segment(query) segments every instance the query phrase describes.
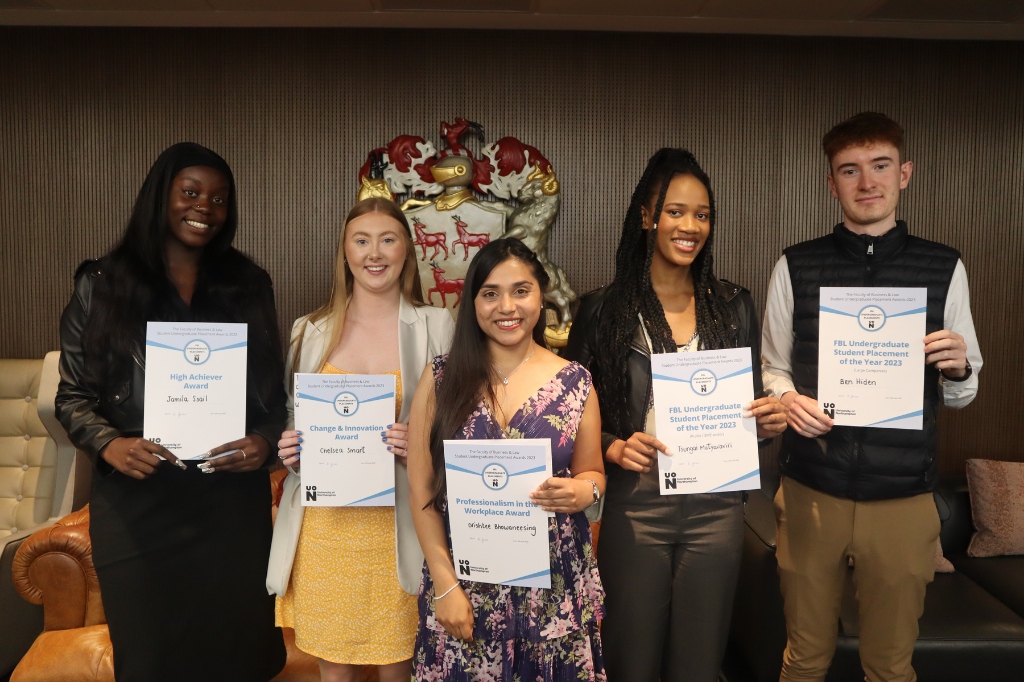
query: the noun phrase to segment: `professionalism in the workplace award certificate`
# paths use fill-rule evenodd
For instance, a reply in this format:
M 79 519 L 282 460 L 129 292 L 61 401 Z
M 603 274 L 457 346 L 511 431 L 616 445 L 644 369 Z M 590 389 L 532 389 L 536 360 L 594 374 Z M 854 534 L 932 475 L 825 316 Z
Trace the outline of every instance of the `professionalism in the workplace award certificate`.
M 918 430 L 922 428 L 924 371 L 924 339 L 926 327 L 927 288 L 855 288 L 821 287 L 820 292 L 818 393 L 819 406 L 837 425 Z
M 216 447 L 243 437 L 245 433 L 247 366 L 247 324 L 147 322 L 144 416 L 143 434 L 145 438 L 164 447 L 180 459 L 195 459 Z
M 457 575 L 460 580 L 550 589 L 550 558 L 548 520 L 553 514 L 545 511 L 531 501 L 529 495 L 552 475 L 550 439 L 495 439 L 491 440 L 456 440 L 444 441 L 448 507 L 452 546 Z
M 651 355 L 656 432 L 657 438 L 668 447 L 671 456 L 658 452 L 659 487 L 662 495 L 687 494 L 755 489 L 760 487 L 759 461 L 755 418 L 742 418 L 743 406 L 753 400 L 751 350 L 744 348 Z
M 294 377 L 294 404 L 295 428 L 302 433 L 303 443 L 300 471 L 302 506 L 395 506 L 395 483 L 394 456 L 380 436 L 395 420 L 395 375 L 319 374 L 296 373 Z

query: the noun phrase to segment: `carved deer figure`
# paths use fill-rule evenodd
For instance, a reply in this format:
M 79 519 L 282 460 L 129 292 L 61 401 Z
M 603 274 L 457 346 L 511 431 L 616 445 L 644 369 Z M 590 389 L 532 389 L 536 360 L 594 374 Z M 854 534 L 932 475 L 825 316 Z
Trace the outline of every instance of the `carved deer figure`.
M 421 246 L 423 253 L 421 260 L 426 260 L 426 253 L 427 247 L 433 247 L 434 251 L 430 258 L 435 260 L 440 250 L 444 250 L 446 260 L 450 256 L 446 244 L 446 235 L 444 232 L 436 233 L 425 233 L 425 224 L 415 217 L 413 219 L 413 226 L 416 236 L 413 244 Z
M 447 307 L 446 298 L 446 294 L 456 294 L 457 298 L 453 307 L 458 307 L 460 302 L 464 286 L 464 278 L 448 280 L 444 278 L 445 271 L 432 260 L 430 264 L 433 271 L 433 275 L 435 282 L 435 286 L 428 291 L 428 303 L 432 303 L 431 299 L 434 292 L 438 292 L 442 300 L 442 306 Z
M 490 239 L 490 235 L 486 233 L 471 233 L 467 230 L 468 224 L 460 219 L 459 215 L 452 215 L 459 238 L 451 244 L 453 253 L 459 244 L 463 245 L 465 250 L 464 261 L 468 259 L 469 248 L 474 247 L 481 248 L 489 243 Z

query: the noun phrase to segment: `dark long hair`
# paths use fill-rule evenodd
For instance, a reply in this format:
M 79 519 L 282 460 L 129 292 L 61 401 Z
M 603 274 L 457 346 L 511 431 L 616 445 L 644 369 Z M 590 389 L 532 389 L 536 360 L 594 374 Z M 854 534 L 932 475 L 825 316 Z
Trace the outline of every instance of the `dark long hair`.
M 640 324 L 638 312 L 642 315 L 651 339 L 653 353 L 676 352 L 677 345 L 651 281 L 650 270 L 656 242 L 656 224 L 660 218 L 669 184 L 677 175 L 691 175 L 702 183 L 708 192 L 710 208 L 710 230 L 704 245 L 689 268 L 694 284 L 696 326 L 701 350 L 733 347 L 737 327 L 733 308 L 720 296 L 718 282 L 713 270 L 713 246 L 716 217 L 715 202 L 710 180 L 692 153 L 683 149 L 662 148 L 652 156 L 634 192 L 625 217 L 616 257 L 616 271 L 600 318 L 601 337 L 606 345 L 596 353 L 598 371 L 594 377 L 601 398 L 603 418 L 620 433 L 630 429 L 627 418 L 626 366 L 631 344 Z M 650 210 L 655 225 L 646 231 L 643 227 L 642 207 Z
M 173 316 L 173 298 L 178 295 L 169 275 L 165 258 L 165 242 L 168 231 L 167 206 L 174 177 L 184 168 L 196 166 L 210 167 L 222 173 L 229 183 L 226 221 L 203 250 L 191 311 L 196 321 L 244 322 L 249 324 L 249 367 L 273 368 L 273 380 L 279 382 L 283 374 L 280 342 L 269 277 L 251 260 L 231 246 L 237 227 L 237 201 L 233 175 L 226 161 L 213 151 L 194 143 L 178 143 L 161 152 L 146 176 L 121 239 L 100 262 L 89 314 L 83 333 L 83 346 L 93 380 L 98 386 L 114 386 L 130 381 L 134 358 L 144 343 L 145 323 L 150 320 L 170 320 Z M 268 370 L 249 374 L 251 388 L 258 377 L 270 377 Z M 255 335 L 266 336 L 266 343 L 260 343 Z
M 486 335 L 477 322 L 474 301 L 481 288 L 495 267 L 510 259 L 519 260 L 528 266 L 539 285 L 541 294 L 547 289 L 549 278 L 534 252 L 516 238 L 503 238 L 491 242 L 482 248 L 471 262 L 466 275 L 462 301 L 459 310 L 449 354 L 437 387 L 435 408 L 430 433 L 430 445 L 434 482 L 430 505 L 442 512 L 446 494 L 443 440 L 455 438 L 467 419 L 485 396 L 492 406 L 496 404 L 493 386 L 498 380 L 498 375 L 489 353 Z M 532 333 L 534 341 L 543 347 L 545 322 L 544 308 Z

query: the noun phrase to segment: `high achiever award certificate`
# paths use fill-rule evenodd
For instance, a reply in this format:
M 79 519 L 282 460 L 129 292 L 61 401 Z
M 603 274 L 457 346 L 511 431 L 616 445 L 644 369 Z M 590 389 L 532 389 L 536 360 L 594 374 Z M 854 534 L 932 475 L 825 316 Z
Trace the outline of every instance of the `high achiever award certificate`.
M 295 373 L 294 378 L 294 406 L 295 428 L 302 432 L 303 444 L 300 473 L 303 506 L 395 506 L 395 459 L 380 436 L 395 419 L 395 375 L 319 374 Z
M 755 418 L 742 418 L 743 406 L 753 399 L 751 349 L 744 348 L 651 355 L 655 417 L 657 438 L 668 447 L 671 457 L 659 452 L 658 465 L 661 495 L 668 495 L 745 490 L 760 488 L 759 461 Z
M 530 500 L 529 495 L 552 475 L 550 439 L 494 439 L 490 440 L 444 440 L 448 511 L 453 555 L 458 579 L 487 583 L 550 589 L 550 554 L 547 519 L 555 514 L 546 512 Z
M 143 433 L 145 438 L 164 447 L 180 459 L 195 459 L 213 448 L 245 436 L 247 380 L 247 324 L 147 322 L 144 415 Z
M 819 406 L 837 425 L 920 430 L 922 426 L 924 373 L 925 364 L 923 339 L 926 333 L 927 288 L 854 288 L 822 287 L 820 291 L 818 391 Z

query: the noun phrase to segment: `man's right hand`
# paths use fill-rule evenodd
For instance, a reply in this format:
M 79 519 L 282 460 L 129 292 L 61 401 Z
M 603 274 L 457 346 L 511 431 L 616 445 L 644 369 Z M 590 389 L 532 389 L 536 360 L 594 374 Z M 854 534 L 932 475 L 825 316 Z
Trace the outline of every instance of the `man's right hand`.
M 145 479 L 154 473 L 164 460 L 180 468 L 186 467 L 177 457 L 160 445 L 140 437 L 119 437 L 107 444 L 101 453 L 101 457 L 115 469 L 121 473 L 139 480 Z
M 791 428 L 801 435 L 811 438 L 819 437 L 830 431 L 834 424 L 833 420 L 821 411 L 817 403 L 813 398 L 790 391 L 782 396 L 781 401 L 789 410 L 788 422 Z
M 636 432 L 626 440 L 616 440 L 609 447 L 606 454 L 606 459 L 626 470 L 644 473 L 649 472 L 656 462 L 658 450 L 668 455 L 668 448 L 656 438 L 645 433 Z

